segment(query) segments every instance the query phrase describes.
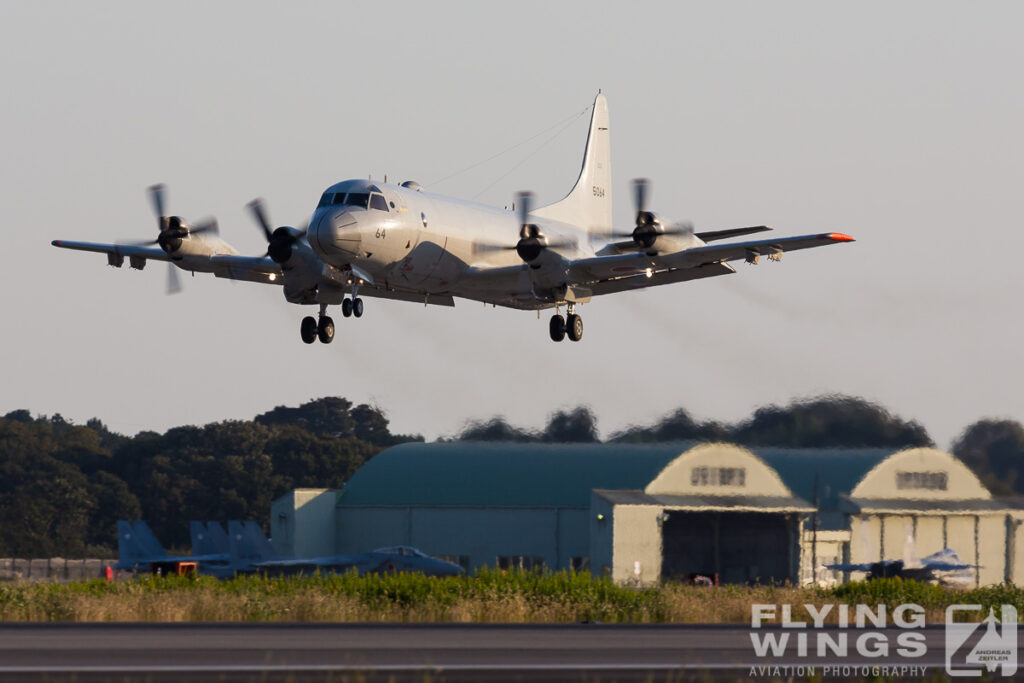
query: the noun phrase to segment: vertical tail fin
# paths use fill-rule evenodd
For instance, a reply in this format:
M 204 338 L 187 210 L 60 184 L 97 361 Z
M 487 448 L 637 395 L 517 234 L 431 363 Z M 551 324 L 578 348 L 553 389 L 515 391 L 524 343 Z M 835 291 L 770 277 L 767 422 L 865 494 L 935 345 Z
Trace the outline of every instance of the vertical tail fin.
M 209 547 L 209 542 L 205 525 L 201 522 L 192 520 L 190 523 L 190 539 L 193 555 L 205 555 L 210 554 Z
M 230 545 L 228 536 L 219 522 L 213 521 L 207 522 L 207 537 L 213 554 L 228 554 L 230 550 Z
M 571 224 L 586 230 L 609 231 L 612 226 L 610 136 L 607 103 L 604 95 L 599 92 L 595 98 L 581 174 L 571 192 L 559 202 L 533 210 L 533 215 Z
M 166 552 L 153 533 L 145 521 L 135 521 L 132 524 L 136 540 L 145 552 L 149 553 L 151 557 L 158 558 L 166 556 Z
M 137 540 L 130 521 L 123 520 L 117 520 L 119 565 L 125 567 L 129 567 L 135 562 L 147 559 L 147 554 L 143 551 L 142 547 Z
M 236 521 L 229 521 L 229 534 L 230 554 L 232 562 L 237 565 L 242 565 L 277 559 L 277 555 L 272 546 L 265 536 L 257 523 L 253 521 L 247 521 L 243 523 Z
M 190 526 L 190 533 L 193 555 L 215 555 L 228 554 L 230 550 L 229 539 L 220 524 L 212 521 L 205 524 L 198 521 L 191 521 Z

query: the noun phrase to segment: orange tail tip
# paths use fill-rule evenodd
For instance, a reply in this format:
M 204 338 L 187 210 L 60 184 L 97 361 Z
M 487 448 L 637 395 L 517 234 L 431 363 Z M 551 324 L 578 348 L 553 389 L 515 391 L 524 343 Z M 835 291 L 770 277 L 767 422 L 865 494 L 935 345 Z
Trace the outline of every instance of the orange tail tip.
M 855 241 L 853 237 L 842 233 L 830 233 L 826 236 L 833 241 L 842 242 L 850 242 Z

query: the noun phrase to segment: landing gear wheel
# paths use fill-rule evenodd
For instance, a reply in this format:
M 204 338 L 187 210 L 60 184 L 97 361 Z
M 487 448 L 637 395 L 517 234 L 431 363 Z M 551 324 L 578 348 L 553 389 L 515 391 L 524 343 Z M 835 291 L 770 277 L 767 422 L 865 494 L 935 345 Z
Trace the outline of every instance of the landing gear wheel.
M 570 314 L 566 322 L 567 334 L 570 340 L 576 342 L 581 340 L 583 333 L 583 325 L 581 317 L 575 314 Z
M 361 298 L 356 298 L 352 300 L 352 311 L 354 316 L 358 318 L 362 316 L 364 310 L 364 306 L 363 302 Z
M 549 325 L 549 331 L 551 339 L 556 342 L 562 341 L 566 335 L 566 321 L 560 314 L 556 314 L 551 317 Z
M 343 316 L 347 318 L 351 316 L 353 312 L 353 307 L 352 300 L 347 298 L 342 301 L 342 312 Z
M 317 335 L 321 343 L 328 344 L 332 342 L 334 337 L 335 331 L 333 320 L 329 317 L 325 316 L 320 319 L 317 331 Z
M 307 316 L 301 321 L 300 330 L 302 341 L 307 344 L 311 344 L 317 339 L 318 327 L 316 319 L 310 316 Z

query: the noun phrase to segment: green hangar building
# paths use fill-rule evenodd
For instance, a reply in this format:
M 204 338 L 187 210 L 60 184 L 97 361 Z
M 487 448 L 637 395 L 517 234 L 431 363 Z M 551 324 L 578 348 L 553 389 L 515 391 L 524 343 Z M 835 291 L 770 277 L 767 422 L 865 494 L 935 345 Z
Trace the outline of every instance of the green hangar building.
M 277 551 L 289 557 L 364 552 L 381 546 L 410 545 L 473 569 L 485 566 L 586 570 L 641 584 L 696 575 L 717 576 L 722 583 L 835 581 L 842 578 L 822 566 L 839 562 L 865 563 L 891 558 L 911 561 L 944 548 L 954 548 L 964 562 L 978 566 L 975 583 L 1024 582 L 1024 509 L 993 497 L 972 472 L 953 456 L 935 449 L 811 449 L 749 448 L 728 444 L 543 444 L 451 442 L 402 444 L 379 453 L 360 469 L 342 490 L 298 489 L 278 499 L 272 505 L 271 534 Z

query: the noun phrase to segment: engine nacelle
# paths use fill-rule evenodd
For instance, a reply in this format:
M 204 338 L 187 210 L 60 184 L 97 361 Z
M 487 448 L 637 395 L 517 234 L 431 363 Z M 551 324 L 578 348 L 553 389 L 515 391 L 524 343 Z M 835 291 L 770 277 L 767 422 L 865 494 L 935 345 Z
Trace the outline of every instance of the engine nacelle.
M 647 249 L 651 249 L 664 230 L 665 224 L 664 220 L 656 213 L 648 211 L 643 211 L 638 213 L 637 224 L 632 236 L 635 243 L 642 248 Z

